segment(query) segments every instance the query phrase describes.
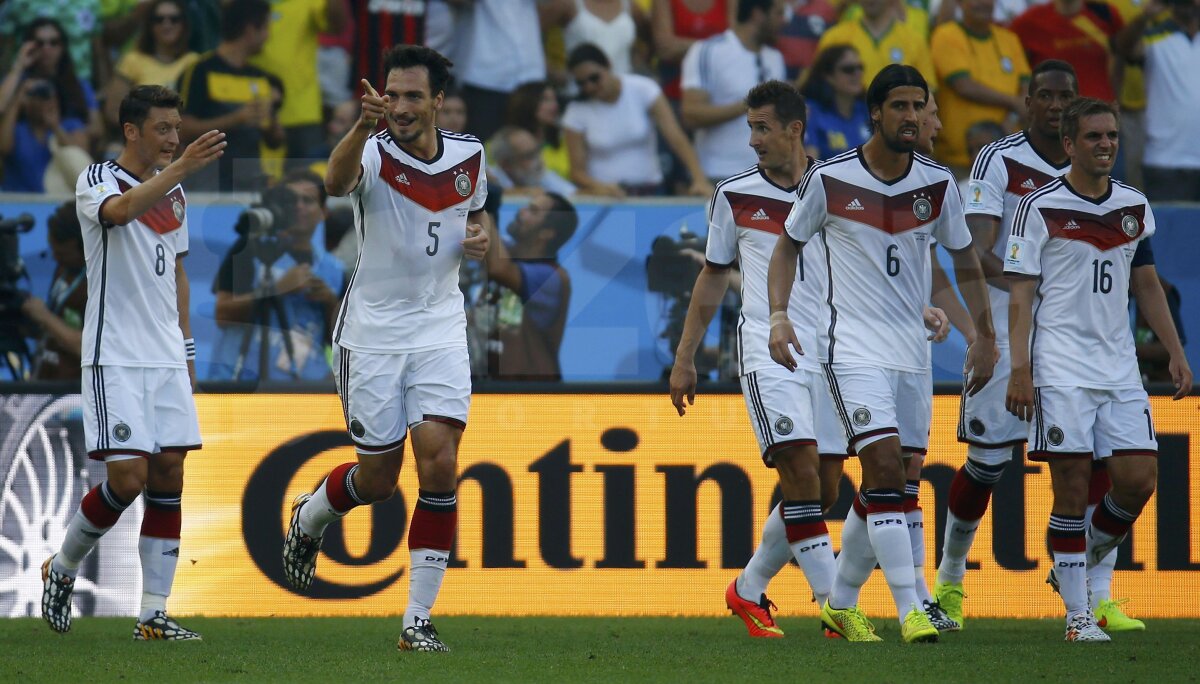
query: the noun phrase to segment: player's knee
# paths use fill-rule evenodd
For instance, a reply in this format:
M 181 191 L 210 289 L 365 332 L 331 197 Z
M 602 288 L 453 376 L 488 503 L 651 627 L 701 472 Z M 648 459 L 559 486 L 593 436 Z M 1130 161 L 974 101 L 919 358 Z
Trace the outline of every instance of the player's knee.
M 120 472 L 110 473 L 108 479 L 109 488 L 123 501 L 131 502 L 141 495 L 147 484 L 147 474 L 145 469 L 131 469 Z
M 181 491 L 183 486 L 184 468 L 182 458 L 181 460 L 164 463 L 152 463 L 148 475 L 146 484 L 148 488 L 157 491 Z
M 1114 481 L 1113 486 L 1114 493 L 1119 500 L 1131 506 L 1135 506 L 1140 510 L 1155 492 L 1157 475 L 1156 469 L 1145 472 L 1140 472 L 1131 477 L 1125 477 L 1119 482 Z
M 839 481 L 827 482 L 823 480 L 821 484 L 821 505 L 823 513 L 828 513 L 836 504 L 839 497 Z
M 356 491 L 359 497 L 369 503 L 385 501 L 391 498 L 395 493 L 399 476 L 389 478 L 386 474 L 377 473 L 356 483 Z

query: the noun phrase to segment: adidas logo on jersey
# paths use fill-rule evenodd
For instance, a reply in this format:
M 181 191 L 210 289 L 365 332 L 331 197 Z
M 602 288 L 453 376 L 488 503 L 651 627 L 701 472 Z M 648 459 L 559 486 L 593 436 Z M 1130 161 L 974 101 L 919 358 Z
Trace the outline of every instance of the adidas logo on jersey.
M 403 172 L 395 177 L 396 182 L 406 185 L 412 185 Z
M 1063 230 L 1076 230 L 1080 229 L 1080 225 L 1073 219 L 1069 219 L 1065 225 Z
M 1023 189 L 1032 190 L 1036 190 L 1037 188 L 1036 184 L 1034 183 L 1033 179 L 1027 179 L 1019 186 Z
M 764 209 L 760 208 L 752 215 L 751 220 L 757 221 L 764 220 L 768 220 L 769 218 L 768 214 L 766 213 Z
M 861 211 L 866 209 L 861 203 L 858 198 L 854 198 L 850 203 L 846 205 L 845 209 L 852 211 Z

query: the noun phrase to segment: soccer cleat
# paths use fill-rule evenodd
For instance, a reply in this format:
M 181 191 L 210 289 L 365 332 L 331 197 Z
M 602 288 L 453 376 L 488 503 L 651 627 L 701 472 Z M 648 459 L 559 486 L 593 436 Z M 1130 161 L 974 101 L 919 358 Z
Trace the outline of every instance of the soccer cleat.
M 937 628 L 933 625 L 925 611 L 920 609 L 914 605 L 906 616 L 901 626 L 901 633 L 904 643 L 934 643 L 938 641 L 939 635 Z
M 859 608 L 832 609 L 827 600 L 821 611 L 821 621 L 827 635 L 833 634 L 841 637 L 850 642 L 882 642 L 881 638 L 875 634 L 873 626 Z
M 72 607 L 71 598 L 74 586 L 74 578 L 55 571 L 52 566 L 56 554 L 48 558 L 41 566 L 41 572 L 43 581 L 42 606 L 42 616 L 55 632 L 64 633 L 70 631 L 72 618 Z
M 1060 586 L 1058 581 L 1053 567 L 1052 566 L 1045 581 L 1052 589 L 1056 593 L 1060 593 Z
M 725 594 L 726 605 L 734 615 L 742 619 L 751 637 L 760 638 L 783 638 L 784 632 L 776 624 L 771 614 L 771 609 L 778 609 L 763 593 L 758 604 L 740 597 L 736 592 L 736 579 L 730 583 Z
M 291 519 L 282 554 L 285 576 L 290 585 L 298 591 L 302 592 L 308 589 L 314 577 L 316 561 L 322 542 L 322 537 L 312 537 L 303 533 L 299 525 L 300 508 L 311 498 L 311 494 L 306 493 L 298 496 L 293 502 Z
M 961 625 L 956 621 L 951 618 L 938 602 L 935 601 L 931 602 L 927 601 L 923 603 L 923 608 L 931 623 L 939 632 L 958 631 L 961 629 Z
M 962 583 L 939 582 L 935 584 L 934 593 L 935 602 L 944 612 L 948 619 L 954 622 L 957 626 L 948 631 L 961 631 L 965 625 L 962 606 L 965 596 Z M 938 631 L 945 631 L 940 626 Z
M 180 641 L 201 640 L 202 638 L 199 634 L 183 627 L 174 620 L 166 615 L 164 611 L 156 611 L 154 617 L 145 621 L 139 620 L 135 625 L 133 635 L 135 641 L 163 640 L 168 641 Z
M 1065 641 L 1078 642 L 1110 642 L 1111 638 L 1097 625 L 1095 618 L 1091 612 L 1087 611 L 1079 614 L 1068 620 L 1065 635 Z
M 1101 600 L 1093 612 L 1099 627 L 1109 632 L 1144 631 L 1146 626 L 1143 621 L 1127 616 L 1120 607 L 1130 599 L 1108 600 Z
M 437 631 L 430 620 L 415 618 L 414 625 L 408 627 L 403 630 L 397 644 L 398 650 L 405 651 L 428 652 L 449 652 L 449 648 L 441 641 Z

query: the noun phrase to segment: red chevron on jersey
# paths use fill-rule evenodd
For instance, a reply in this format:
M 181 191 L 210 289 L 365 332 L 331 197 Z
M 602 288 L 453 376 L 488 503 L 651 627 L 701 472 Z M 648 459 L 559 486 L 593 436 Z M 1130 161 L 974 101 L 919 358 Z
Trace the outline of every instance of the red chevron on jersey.
M 829 214 L 863 224 L 892 235 L 908 232 L 939 218 L 949 181 L 942 181 L 890 196 L 824 174 L 822 178 L 827 200 L 827 210 Z
M 1049 237 L 1087 242 L 1101 251 L 1107 251 L 1136 240 L 1144 230 L 1145 204 L 1123 207 L 1099 216 L 1090 216 L 1070 209 L 1054 208 L 1038 208 L 1046 224 Z
M 1018 196 L 1023 196 L 1043 186 L 1055 177 L 1021 163 L 1007 156 L 1002 156 L 1006 169 L 1008 181 L 1005 191 Z
M 792 202 L 769 198 L 756 195 L 728 191 L 724 193 L 732 209 L 735 225 L 740 228 L 763 231 L 776 235 L 782 234 L 784 223 L 792 207 Z
M 179 229 L 185 216 L 186 202 L 181 186 L 176 185 L 169 194 L 161 199 L 137 219 L 158 234 L 164 235 Z M 133 188 L 128 182 L 118 177 L 116 182 L 122 193 L 127 192 Z
M 480 173 L 481 154 L 477 152 L 457 166 L 432 174 L 406 164 L 390 155 L 381 143 L 377 142 L 381 159 L 380 178 L 396 191 L 432 212 L 439 212 L 468 200 L 473 193 Z

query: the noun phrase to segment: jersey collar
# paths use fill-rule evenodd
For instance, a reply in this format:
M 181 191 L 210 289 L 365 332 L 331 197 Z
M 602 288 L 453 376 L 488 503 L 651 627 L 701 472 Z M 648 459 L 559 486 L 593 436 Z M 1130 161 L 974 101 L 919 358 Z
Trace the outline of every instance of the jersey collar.
M 1078 192 L 1070 183 L 1064 174 L 1061 178 L 1064 186 L 1067 190 L 1079 198 L 1092 204 L 1099 206 L 1111 198 L 1115 183 L 1110 176 L 1107 191 L 1101 196 L 1097 198 L 1088 197 Z
M 908 164 L 905 170 L 901 175 L 890 181 L 882 179 L 874 173 L 866 162 L 862 150 L 861 145 L 855 149 L 857 158 L 865 171 L 874 179 L 883 184 L 889 186 L 894 185 L 907 178 L 912 169 L 915 157 L 915 153 L 909 153 L 909 159 Z

